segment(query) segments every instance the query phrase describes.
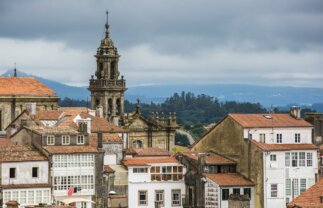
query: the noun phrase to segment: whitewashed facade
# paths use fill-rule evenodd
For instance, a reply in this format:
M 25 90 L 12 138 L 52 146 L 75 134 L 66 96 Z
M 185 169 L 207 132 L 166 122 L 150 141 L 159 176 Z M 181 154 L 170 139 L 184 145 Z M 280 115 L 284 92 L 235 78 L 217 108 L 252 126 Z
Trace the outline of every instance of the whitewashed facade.
M 6 207 L 5 203 L 10 200 L 17 200 L 21 207 L 28 205 L 37 205 L 40 203 L 47 204 L 51 204 L 52 201 L 51 196 L 51 189 L 49 183 L 49 170 L 48 161 L 23 161 L 21 162 L 6 162 L 0 164 L 1 172 L 1 181 L 3 201 L 3 206 Z
M 176 208 L 184 206 L 182 199 L 185 194 L 185 187 L 183 175 L 185 172 L 184 168 L 181 164 L 177 163 L 155 163 L 148 166 L 128 166 L 128 202 L 129 208 L 133 208 L 138 207 L 142 208 L 155 207 L 156 203 L 159 204 L 159 207 L 171 208 L 176 207 Z

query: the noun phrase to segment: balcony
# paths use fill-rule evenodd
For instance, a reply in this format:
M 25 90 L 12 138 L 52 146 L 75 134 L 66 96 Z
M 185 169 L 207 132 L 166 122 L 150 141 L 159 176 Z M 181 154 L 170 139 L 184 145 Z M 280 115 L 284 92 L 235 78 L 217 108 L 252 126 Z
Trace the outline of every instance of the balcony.
M 119 80 L 115 80 L 99 79 L 90 79 L 90 82 L 89 89 L 94 90 L 125 90 L 125 83 L 126 83 L 124 79 Z

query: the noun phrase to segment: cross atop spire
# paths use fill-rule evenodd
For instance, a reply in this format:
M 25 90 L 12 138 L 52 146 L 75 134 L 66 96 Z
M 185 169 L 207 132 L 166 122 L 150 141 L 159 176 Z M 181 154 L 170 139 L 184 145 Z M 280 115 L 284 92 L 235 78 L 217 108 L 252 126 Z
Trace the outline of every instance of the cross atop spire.
M 108 17 L 108 13 L 109 13 L 107 9 L 106 14 L 106 20 L 105 29 L 106 37 L 110 36 L 109 35 L 109 26 Z
M 16 63 L 14 63 L 14 75 L 12 76 L 17 77 Z

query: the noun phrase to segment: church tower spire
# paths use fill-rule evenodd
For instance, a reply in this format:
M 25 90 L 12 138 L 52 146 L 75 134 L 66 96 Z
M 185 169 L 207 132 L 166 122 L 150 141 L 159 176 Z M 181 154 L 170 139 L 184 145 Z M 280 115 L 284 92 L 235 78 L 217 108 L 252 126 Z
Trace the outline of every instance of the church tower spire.
M 126 90 L 126 83 L 122 76 L 120 77 L 118 66 L 120 56 L 117 49 L 114 45 L 109 33 L 108 10 L 106 13 L 105 35 L 100 44 L 95 55 L 97 64 L 95 75 L 91 77 L 90 82 L 89 88 L 88 88 L 91 92 L 91 105 L 92 109 L 103 108 L 103 113 L 104 117 L 113 122 L 118 124 L 120 119 L 123 115 L 124 111 L 124 93 Z

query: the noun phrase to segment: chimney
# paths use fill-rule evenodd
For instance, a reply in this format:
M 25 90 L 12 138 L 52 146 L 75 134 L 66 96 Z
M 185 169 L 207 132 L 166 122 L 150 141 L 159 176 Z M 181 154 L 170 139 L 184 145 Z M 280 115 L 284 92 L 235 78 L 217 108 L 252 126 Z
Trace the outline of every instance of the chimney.
M 96 108 L 96 116 L 102 118 L 103 116 L 103 106 L 102 105 L 98 105 Z
M 98 144 L 97 142 L 97 147 L 98 149 L 102 149 L 103 147 L 103 135 L 101 131 L 100 130 L 97 134 L 98 142 L 97 140 Z
M 204 153 L 198 153 L 198 165 L 200 174 L 202 174 L 204 171 L 204 167 L 206 163 L 206 154 Z
M 298 106 L 292 106 L 290 110 L 290 115 L 296 119 L 300 119 L 301 117 L 301 108 Z

